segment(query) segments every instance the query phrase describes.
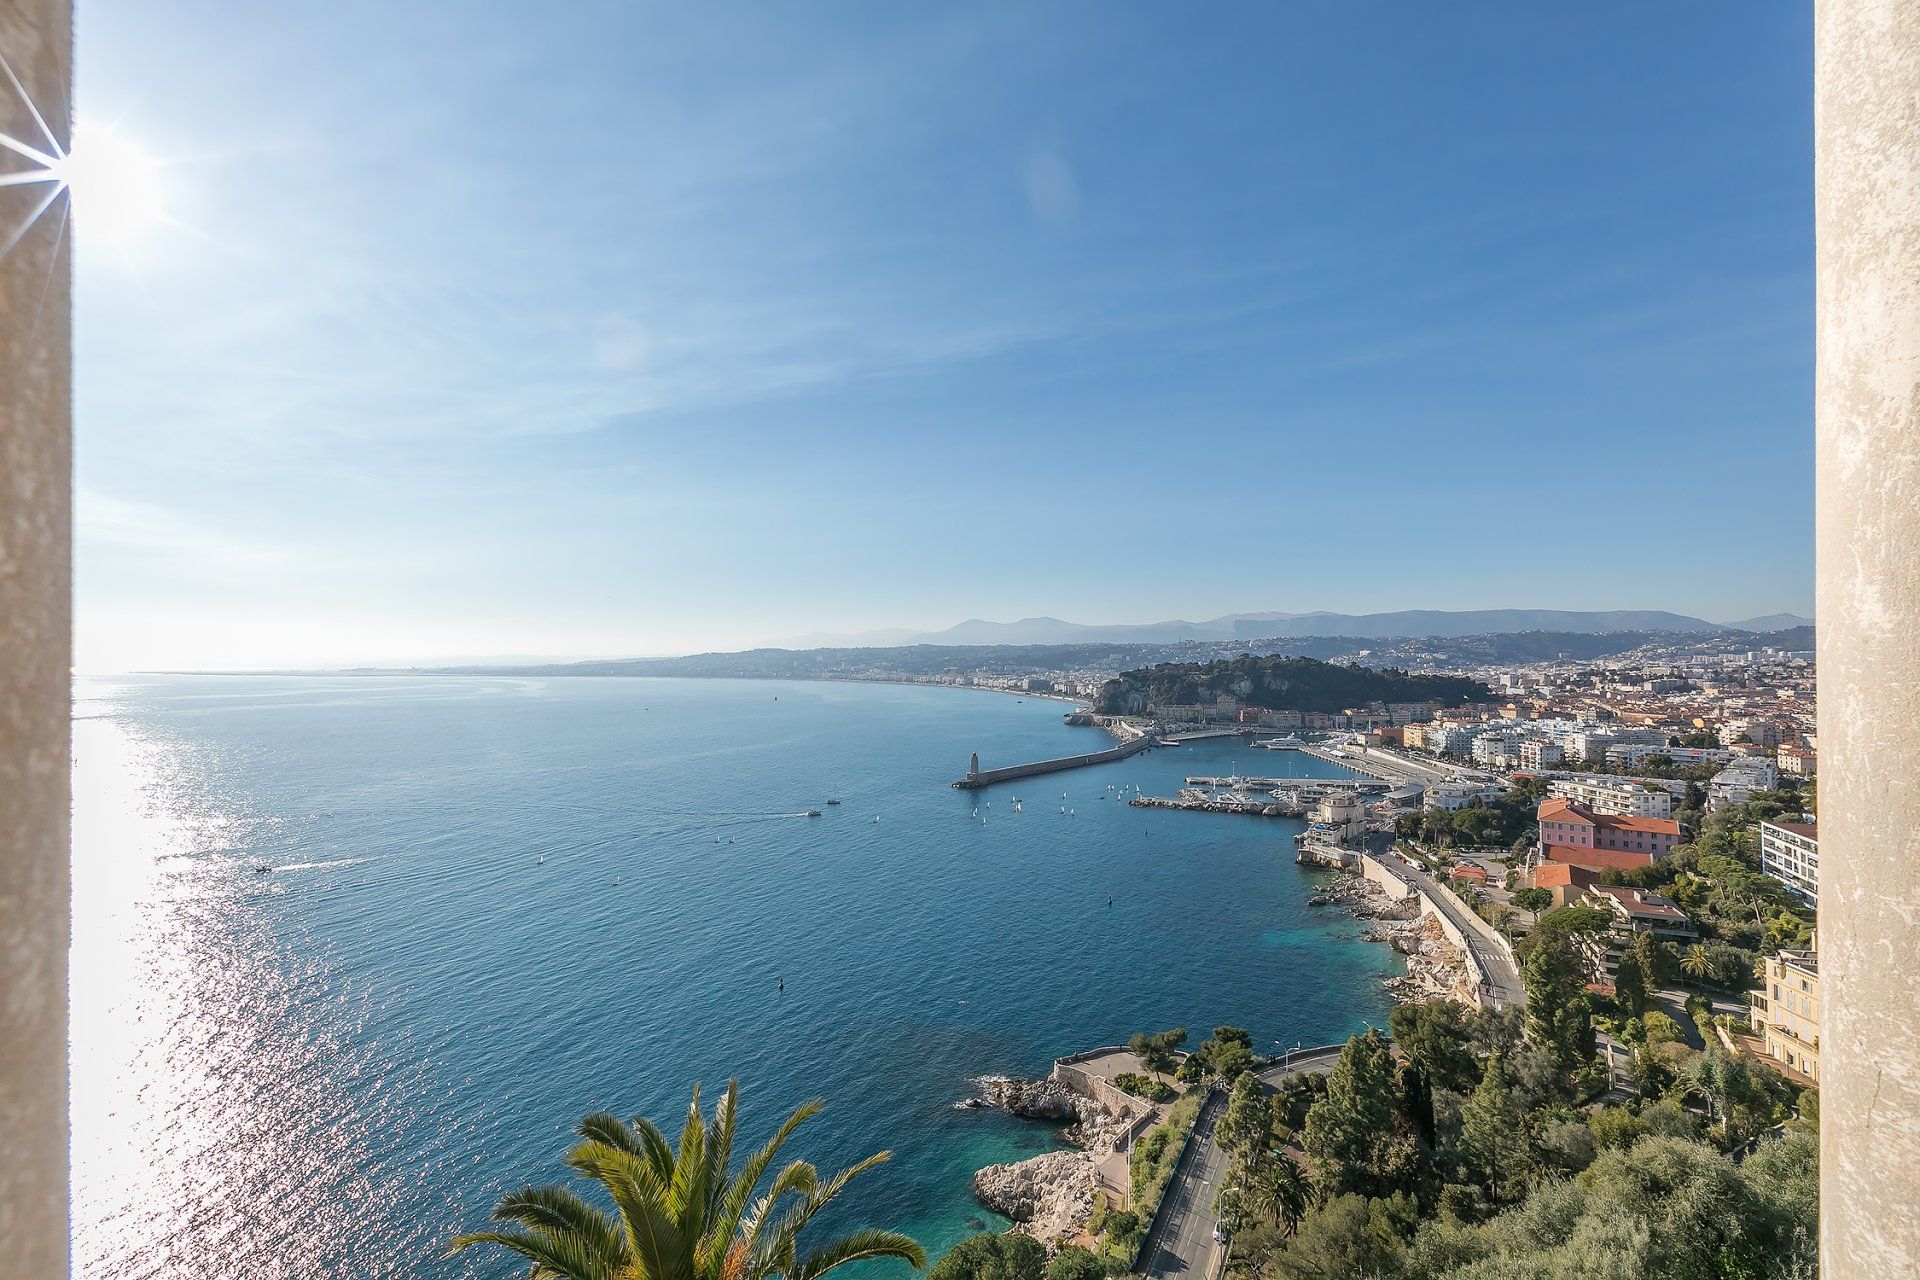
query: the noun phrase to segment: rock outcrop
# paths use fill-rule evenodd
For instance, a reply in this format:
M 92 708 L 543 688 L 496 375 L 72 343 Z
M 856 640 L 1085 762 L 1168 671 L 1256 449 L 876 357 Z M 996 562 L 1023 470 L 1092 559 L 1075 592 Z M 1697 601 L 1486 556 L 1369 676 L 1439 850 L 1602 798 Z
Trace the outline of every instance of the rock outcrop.
M 1079 1122 L 1093 1105 L 1052 1077 L 1030 1080 L 994 1076 L 982 1078 L 979 1082 L 985 1100 L 1013 1115 L 1027 1118 L 1067 1123 Z
M 1028 1081 L 994 1077 L 980 1081 L 986 1099 L 1016 1115 L 1068 1124 L 1061 1135 L 1077 1149 L 1054 1151 L 1027 1160 L 985 1167 L 973 1175 L 972 1188 L 979 1201 L 1016 1222 L 1018 1229 L 1052 1246 L 1079 1233 L 1091 1210 L 1098 1164 L 1112 1155 L 1125 1132 L 1129 1116 L 1116 1116 L 1052 1078 Z
M 1087 1151 L 1062 1150 L 1014 1163 L 989 1166 L 975 1173 L 971 1184 L 976 1197 L 985 1205 L 1013 1220 L 1023 1231 L 1048 1244 L 1075 1233 L 1091 1211 L 1094 1188 L 1094 1159 Z

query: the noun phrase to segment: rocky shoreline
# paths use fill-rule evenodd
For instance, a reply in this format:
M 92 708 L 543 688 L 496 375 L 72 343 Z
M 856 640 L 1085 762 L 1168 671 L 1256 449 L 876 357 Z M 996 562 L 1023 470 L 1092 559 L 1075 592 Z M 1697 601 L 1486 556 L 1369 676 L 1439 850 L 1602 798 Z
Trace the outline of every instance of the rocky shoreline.
M 1393 900 L 1367 878 L 1345 871 L 1307 900 L 1310 906 L 1342 906 L 1352 918 L 1368 922 L 1364 937 L 1390 946 L 1406 958 L 1406 974 L 1386 979 L 1383 985 L 1395 1003 L 1414 1003 L 1448 999 L 1472 1003 L 1474 994 L 1462 952 L 1444 934 L 1438 921 L 1420 914 L 1415 899 Z
M 1020 1117 L 1065 1124 L 1062 1135 L 1075 1149 L 1055 1151 L 1021 1161 L 987 1166 L 973 1174 L 972 1189 L 979 1202 L 1012 1220 L 1016 1229 L 1053 1248 L 1081 1236 L 1092 1208 L 1098 1166 L 1114 1154 L 1133 1117 L 1114 1114 L 1051 1077 L 1034 1080 L 988 1077 L 980 1079 L 981 1095 L 959 1105 L 988 1105 Z M 1150 1104 L 1140 1103 L 1143 1114 Z

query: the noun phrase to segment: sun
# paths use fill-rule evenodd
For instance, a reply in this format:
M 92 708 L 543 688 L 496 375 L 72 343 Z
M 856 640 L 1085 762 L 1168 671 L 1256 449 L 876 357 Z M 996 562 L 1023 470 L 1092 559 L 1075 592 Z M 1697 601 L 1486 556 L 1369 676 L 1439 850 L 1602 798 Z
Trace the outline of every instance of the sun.
M 123 249 L 166 220 L 159 164 L 137 143 L 112 128 L 77 122 L 71 150 L 52 167 L 71 192 L 77 242 L 105 242 Z

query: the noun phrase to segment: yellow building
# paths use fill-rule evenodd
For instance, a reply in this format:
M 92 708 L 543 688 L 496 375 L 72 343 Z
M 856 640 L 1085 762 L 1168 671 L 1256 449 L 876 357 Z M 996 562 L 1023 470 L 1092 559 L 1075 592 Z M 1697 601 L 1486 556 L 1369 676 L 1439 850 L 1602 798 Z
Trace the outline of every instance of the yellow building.
M 1763 989 L 1752 993 L 1752 1020 L 1770 1058 L 1782 1066 L 1816 1081 L 1819 1077 L 1819 982 L 1816 950 L 1783 951 L 1767 960 Z

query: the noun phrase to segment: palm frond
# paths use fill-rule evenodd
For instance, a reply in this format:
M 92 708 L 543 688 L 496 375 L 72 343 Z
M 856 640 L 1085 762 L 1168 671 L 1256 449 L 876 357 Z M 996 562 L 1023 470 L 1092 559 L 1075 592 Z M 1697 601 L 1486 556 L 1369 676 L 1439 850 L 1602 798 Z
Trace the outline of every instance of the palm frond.
M 613 1273 L 592 1250 L 577 1240 L 541 1229 L 509 1227 L 455 1236 L 448 1244 L 449 1257 L 479 1244 L 495 1244 L 532 1261 L 531 1280 L 611 1280 Z
M 569 1236 L 580 1241 L 598 1255 L 611 1270 L 623 1265 L 630 1259 L 626 1243 L 618 1226 L 599 1210 L 588 1204 L 567 1187 L 529 1187 L 503 1196 L 491 1213 L 494 1220 Z
M 881 1258 L 903 1259 L 916 1269 L 926 1266 L 926 1253 L 917 1241 L 901 1233 L 869 1229 L 855 1232 L 809 1253 L 799 1266 L 789 1271 L 787 1280 L 815 1280 L 838 1267 L 860 1261 Z

